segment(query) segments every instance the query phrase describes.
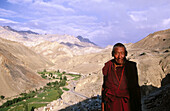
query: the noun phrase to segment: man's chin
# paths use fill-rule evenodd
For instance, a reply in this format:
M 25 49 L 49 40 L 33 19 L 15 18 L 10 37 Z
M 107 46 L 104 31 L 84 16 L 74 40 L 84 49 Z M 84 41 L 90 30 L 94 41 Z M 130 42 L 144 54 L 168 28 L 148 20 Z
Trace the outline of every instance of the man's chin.
M 121 65 L 125 63 L 124 62 L 123 60 L 119 61 L 120 60 L 116 61 L 116 63 Z

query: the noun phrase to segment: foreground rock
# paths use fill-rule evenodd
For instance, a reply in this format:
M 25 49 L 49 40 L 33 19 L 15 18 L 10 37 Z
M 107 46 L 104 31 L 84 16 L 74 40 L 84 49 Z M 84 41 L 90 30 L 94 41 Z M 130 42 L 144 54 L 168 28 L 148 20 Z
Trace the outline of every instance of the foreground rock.
M 101 111 L 101 97 L 97 96 L 94 97 L 89 99 L 87 99 L 74 105 L 72 105 L 58 111 Z
M 143 111 L 169 111 L 170 107 L 170 84 L 165 86 L 164 86 L 158 89 L 147 96 L 143 98 Z

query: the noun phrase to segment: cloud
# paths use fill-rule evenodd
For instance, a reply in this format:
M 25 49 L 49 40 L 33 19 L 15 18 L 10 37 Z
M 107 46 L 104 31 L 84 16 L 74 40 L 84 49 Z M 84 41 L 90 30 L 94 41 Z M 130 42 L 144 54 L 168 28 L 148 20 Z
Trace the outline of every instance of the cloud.
M 56 14 L 58 11 L 70 12 L 74 12 L 74 10 L 68 7 L 64 7 L 63 5 L 55 3 L 51 1 L 48 1 L 46 2 L 42 0 L 8 0 L 9 3 L 15 4 L 19 4 L 21 6 L 27 6 L 27 9 L 31 9 L 35 11 L 41 11 L 39 10 L 44 11 L 50 12 L 48 11 L 52 10 L 56 10 Z
M 18 23 L 14 25 L 16 28 L 20 29 L 22 28 L 40 32 L 41 33 L 49 33 L 68 34 L 76 36 L 81 35 L 88 38 L 94 42 L 102 46 L 106 46 L 106 45 L 115 43 L 117 41 L 131 42 L 135 42 L 141 39 L 151 33 L 155 31 L 162 30 L 169 27 L 170 21 L 169 16 L 170 8 L 170 4 L 169 0 L 156 0 L 158 1 L 150 0 L 125 0 L 127 1 L 121 0 L 116 1 L 110 0 L 87 0 L 71 0 L 8 0 L 8 3 L 12 4 L 15 8 L 11 11 L 9 7 L 8 8 L 0 9 L 0 15 L 2 18 L 6 18 L 10 20 L 16 20 Z M 24 23 L 22 20 L 19 19 L 24 19 Z
M 8 0 L 6 1 L 13 4 L 17 4 L 28 3 L 32 3 L 33 0 Z
M 3 17 L 14 17 L 16 13 L 16 12 L 13 11 L 0 8 L 0 16 Z
M 10 23 L 14 24 L 17 24 L 18 22 L 6 19 L 0 18 L 0 23 L 3 23 L 1 24 L 5 23 L 12 24 Z
M 162 23 L 164 26 L 170 25 L 170 18 L 166 19 L 164 19 Z
M 75 11 L 71 8 L 64 7 L 63 5 L 57 4 L 53 4 L 53 2 L 46 2 L 40 1 L 36 1 L 31 5 L 35 8 L 33 9 L 39 9 L 45 11 L 43 9 L 47 10 L 48 11 L 53 9 L 54 10 L 59 11 L 57 10 L 62 11 L 69 12 L 73 12 Z
M 147 21 L 147 19 L 146 12 L 144 11 L 131 11 L 133 12 L 129 12 L 129 15 L 130 17 L 134 22 Z

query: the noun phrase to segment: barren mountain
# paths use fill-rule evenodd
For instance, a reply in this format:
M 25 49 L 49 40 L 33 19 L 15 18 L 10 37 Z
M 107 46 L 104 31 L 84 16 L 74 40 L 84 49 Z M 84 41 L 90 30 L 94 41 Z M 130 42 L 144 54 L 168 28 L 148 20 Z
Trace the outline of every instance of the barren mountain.
M 38 33 L 28 30 L 26 31 L 18 31 L 14 29 L 13 29 L 9 26 L 3 26 L 3 28 L 8 30 L 9 31 L 16 32 L 22 35 L 33 34 L 37 34 L 38 36 Z
M 82 46 L 84 47 L 74 45 L 70 46 L 67 45 L 62 43 L 55 42 L 51 42 L 47 41 L 49 42 L 44 42 L 40 44 L 35 46 L 36 47 L 32 47 L 32 49 L 36 52 L 45 56 L 50 59 L 53 63 L 57 63 L 55 64 L 59 66 L 58 67 L 62 66 L 64 68 L 65 65 L 64 66 L 60 64 L 64 64 L 68 65 L 70 65 L 65 62 L 69 62 L 66 60 L 71 60 L 77 58 L 77 57 L 87 55 L 93 53 L 97 53 L 101 51 L 102 51 L 102 49 L 97 47 L 91 46 L 92 47 L 88 46 Z M 71 64 L 73 65 L 72 62 Z M 67 69 L 66 66 L 65 68 Z
M 152 49 L 169 49 L 170 47 L 170 29 L 166 29 L 168 30 L 164 30 L 156 32 L 152 34 L 150 34 L 146 37 L 138 42 L 132 45 L 133 48 L 142 48 L 151 50 Z
M 86 38 L 81 37 L 83 36 L 77 36 L 77 37 L 81 42 L 85 42 L 90 43 L 94 45 L 96 45 L 96 44 L 92 42 L 88 39 Z
M 77 38 L 73 36 L 64 34 L 65 35 L 53 34 L 39 34 L 35 32 L 29 31 L 18 31 L 14 29 L 13 29 L 9 26 L 0 26 L 0 37 L 10 40 L 19 42 L 25 45 L 30 47 L 35 46 L 43 42 L 48 41 L 62 43 L 65 45 L 71 46 L 70 45 L 81 47 L 93 46 L 97 47 L 96 45 L 87 39 L 80 37 L 82 38 L 77 37 Z
M 1 67 L 0 68 L 1 72 L 0 77 L 0 95 L 2 95 L 6 96 L 6 97 L 15 95 L 20 93 L 26 90 L 31 89 L 35 87 L 37 87 L 41 85 L 45 82 L 36 72 L 37 69 L 44 68 L 42 69 L 49 67 L 53 65 L 51 62 L 42 56 L 37 54 L 28 48 L 19 43 L 7 40 L 0 38 L 0 63 Z

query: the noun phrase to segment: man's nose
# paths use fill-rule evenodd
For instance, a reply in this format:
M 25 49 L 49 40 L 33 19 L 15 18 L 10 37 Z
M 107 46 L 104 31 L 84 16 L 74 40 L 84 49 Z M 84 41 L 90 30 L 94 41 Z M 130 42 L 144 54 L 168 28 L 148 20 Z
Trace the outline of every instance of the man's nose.
M 118 54 L 118 58 L 121 58 L 121 54 Z

